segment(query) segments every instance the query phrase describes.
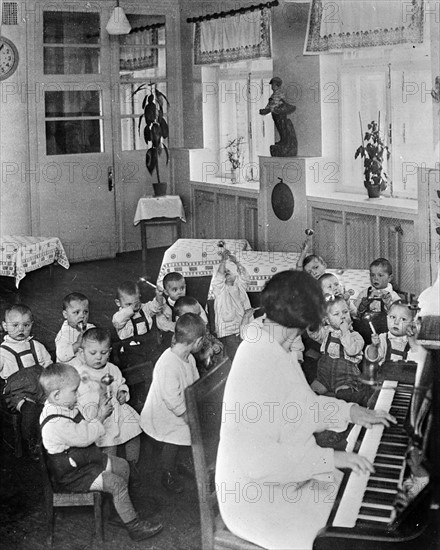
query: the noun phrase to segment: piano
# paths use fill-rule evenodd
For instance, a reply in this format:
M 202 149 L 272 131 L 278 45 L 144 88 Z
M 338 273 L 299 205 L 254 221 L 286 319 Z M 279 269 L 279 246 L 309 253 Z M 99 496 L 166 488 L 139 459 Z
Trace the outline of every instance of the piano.
M 424 342 L 426 356 L 417 364 L 390 363 L 383 366 L 379 393 L 374 408 L 386 409 L 397 418 L 397 424 L 386 427 L 377 425 L 370 429 L 354 426 L 347 439 L 346 451 L 357 452 L 369 458 L 375 468 L 375 473 L 357 474 L 346 470 L 326 526 L 318 533 L 313 546 L 313 550 L 414 550 L 438 550 L 440 545 L 440 342 Z M 423 450 L 424 460 L 423 465 L 429 475 L 419 493 L 402 508 L 399 496 L 403 481 L 411 474 L 407 458 L 409 449 L 415 446 Z

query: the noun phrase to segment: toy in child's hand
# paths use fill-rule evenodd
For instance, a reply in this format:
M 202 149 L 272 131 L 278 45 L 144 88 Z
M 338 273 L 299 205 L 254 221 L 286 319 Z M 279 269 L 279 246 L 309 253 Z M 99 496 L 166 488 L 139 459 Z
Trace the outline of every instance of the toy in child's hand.
M 218 243 L 218 247 L 220 248 L 224 248 L 225 246 L 225 242 L 222 240 L 221 239 Z
M 364 315 L 364 319 L 367 320 L 368 323 L 371 331 L 373 335 L 376 335 L 377 333 L 371 320 L 372 318 L 371 314 L 367 313 Z
M 355 291 L 353 289 L 349 289 L 343 293 L 343 297 L 345 301 L 347 301 L 349 300 L 351 296 L 355 294 Z
M 305 231 L 306 236 L 310 237 L 314 235 L 314 230 L 309 228 L 306 228 Z
M 142 282 L 146 284 L 155 289 L 157 289 L 157 286 L 150 282 L 147 278 L 147 276 L 143 276 L 138 279 L 138 282 Z
M 84 321 L 80 321 L 77 326 L 77 330 L 82 333 L 83 331 L 84 333 L 87 328 L 87 323 Z
M 111 389 L 110 387 L 114 380 L 114 378 L 111 374 L 107 373 L 101 378 L 101 382 L 106 386 L 106 393 L 107 397 L 111 397 L 112 396 Z

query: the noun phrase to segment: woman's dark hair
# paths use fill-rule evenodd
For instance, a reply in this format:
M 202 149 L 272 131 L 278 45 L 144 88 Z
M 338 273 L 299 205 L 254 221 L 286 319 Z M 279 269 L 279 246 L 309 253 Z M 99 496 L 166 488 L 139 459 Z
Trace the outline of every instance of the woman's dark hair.
M 266 312 L 267 317 L 279 324 L 289 328 L 297 328 L 304 329 L 308 327 L 316 328 L 321 321 L 325 310 L 325 303 L 320 283 L 309 274 L 303 271 L 283 271 L 273 276 L 266 284 L 262 292 L 261 302 Z

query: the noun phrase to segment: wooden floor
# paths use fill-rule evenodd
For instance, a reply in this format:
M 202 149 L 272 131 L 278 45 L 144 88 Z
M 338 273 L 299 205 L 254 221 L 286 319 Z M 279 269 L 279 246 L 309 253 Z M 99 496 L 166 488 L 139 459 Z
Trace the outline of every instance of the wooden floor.
M 164 249 L 149 250 L 148 266 L 143 266 L 140 252 L 125 254 L 113 259 L 72 265 L 68 271 L 56 265 L 51 276 L 49 268 L 44 268 L 27 275 L 16 292 L 12 279 L 0 278 L 0 311 L 3 320 L 4 307 L 8 303 L 22 302 L 30 306 L 35 316 L 34 335 L 50 349 L 54 350 L 54 338 L 62 323 L 62 297 L 73 291 L 83 292 L 90 300 L 90 321 L 97 325 L 110 328 L 112 316 L 117 309 L 114 302 L 116 285 L 126 279 L 136 280 L 145 274 L 154 282 L 160 267 Z M 164 532 L 153 538 L 138 543 L 132 542 L 124 529 L 106 523 L 105 528 L 105 549 L 112 550 L 146 549 L 163 550 L 196 550 L 200 548 L 200 530 L 195 480 L 185 479 L 185 492 L 178 496 L 170 495 L 160 486 L 158 466 L 148 436 L 143 436 L 141 449 L 140 468 L 145 477 L 142 486 L 132 491 L 132 498 L 141 516 L 159 518 L 164 522 Z M 46 548 L 45 540 L 46 530 L 42 487 L 40 481 L 39 466 L 25 457 L 16 459 L 6 444 L 2 441 L 0 451 L 0 550 L 38 550 Z M 93 533 L 93 513 L 88 509 L 71 510 L 59 515 L 56 526 L 54 548 L 61 550 L 83 550 L 95 548 Z M 201 286 L 197 280 L 192 280 L 188 294 L 194 295 L 203 303 L 207 290 L 206 283 Z M 142 284 L 142 300 L 152 299 L 155 290 Z

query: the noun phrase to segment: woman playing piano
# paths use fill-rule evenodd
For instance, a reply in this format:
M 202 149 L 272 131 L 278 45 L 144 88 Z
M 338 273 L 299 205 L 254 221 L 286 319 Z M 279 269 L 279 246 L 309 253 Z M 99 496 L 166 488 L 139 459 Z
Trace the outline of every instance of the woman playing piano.
M 245 339 L 238 349 L 225 388 L 222 423 L 216 470 L 216 480 L 220 512 L 227 527 L 236 535 L 268 549 L 310 549 L 319 529 L 324 526 L 333 504 L 342 475 L 339 468 L 347 468 L 357 472 L 373 471 L 373 465 L 362 456 L 317 446 L 313 433 L 325 430 L 344 431 L 350 422 L 370 427 L 374 424 L 388 425 L 396 419 L 382 411 L 374 411 L 333 398 L 316 395 L 309 386 L 296 359 L 289 351 L 291 343 L 307 327 L 316 327 L 322 319 L 324 308 L 324 299 L 318 282 L 305 272 L 287 271 L 276 274 L 267 284 L 262 293 L 262 303 L 267 317 L 263 323 L 248 326 Z

